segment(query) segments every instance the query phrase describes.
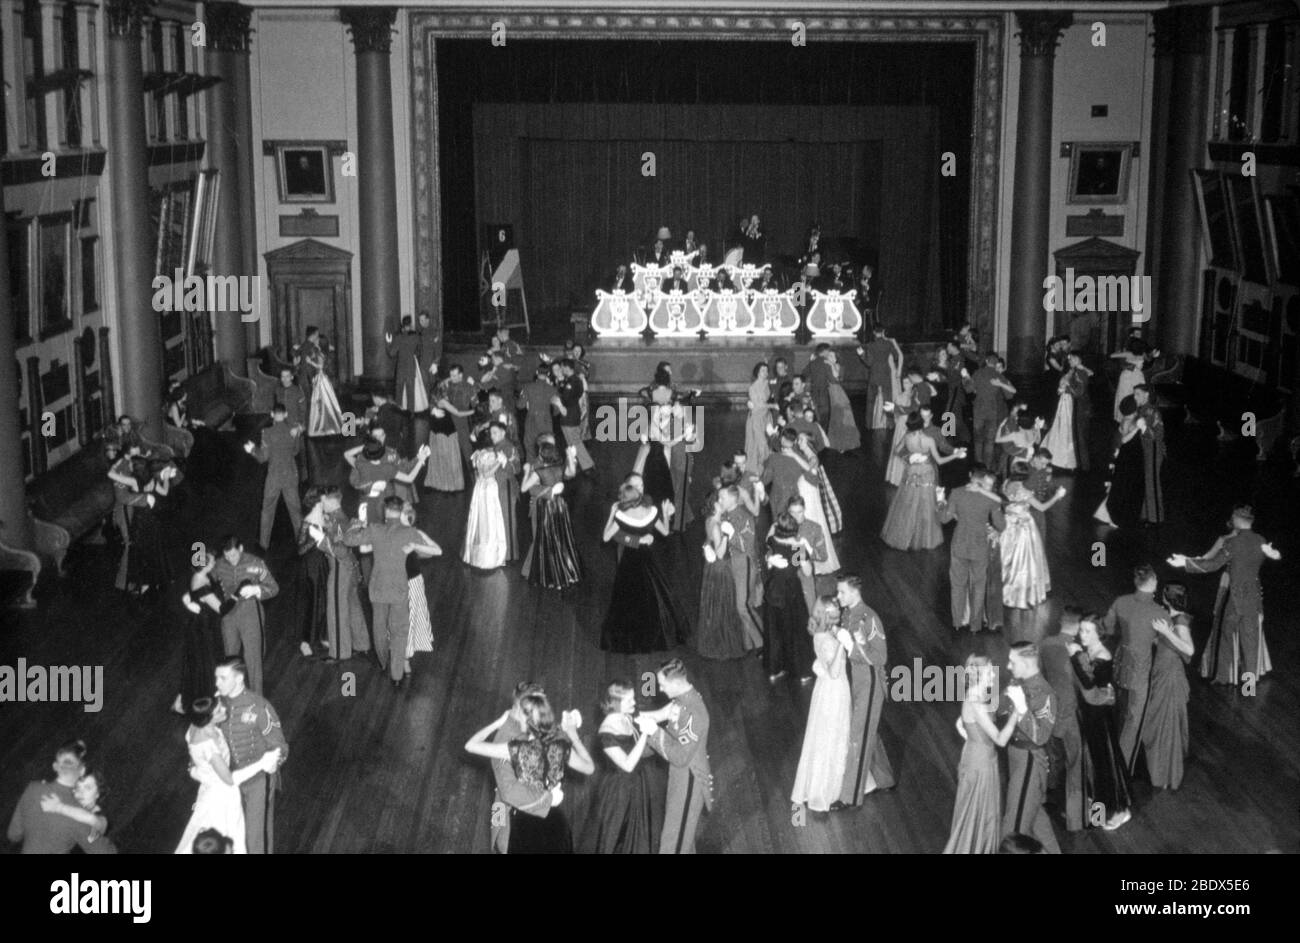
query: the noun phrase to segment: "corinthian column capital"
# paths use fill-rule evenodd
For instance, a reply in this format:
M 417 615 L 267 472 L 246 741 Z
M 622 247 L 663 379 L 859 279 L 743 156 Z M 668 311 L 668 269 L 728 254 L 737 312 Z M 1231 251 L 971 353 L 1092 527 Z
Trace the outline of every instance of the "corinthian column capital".
M 1063 30 L 1069 27 L 1074 20 L 1070 12 L 1032 12 L 1017 12 L 1016 17 L 1022 58 L 1043 57 L 1053 58 Z
M 204 19 L 207 29 L 209 47 L 215 51 L 245 52 L 249 50 L 252 9 L 235 2 L 209 2 L 204 4 Z
M 397 10 L 393 7 L 342 7 L 340 11 L 341 20 L 350 28 L 356 52 L 379 52 L 387 54 L 391 51 L 392 36 Z

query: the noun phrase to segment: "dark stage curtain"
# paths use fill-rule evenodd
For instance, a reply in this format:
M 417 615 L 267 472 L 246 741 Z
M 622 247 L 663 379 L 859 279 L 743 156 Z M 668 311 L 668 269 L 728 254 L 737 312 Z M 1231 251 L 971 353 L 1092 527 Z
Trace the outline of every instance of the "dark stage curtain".
M 875 283 L 884 289 L 883 314 L 899 331 L 932 333 L 965 321 L 975 46 L 965 42 L 845 42 L 798 49 L 786 42 L 611 40 L 517 40 L 500 48 L 484 40 L 440 39 L 436 44 L 444 316 L 450 330 L 471 330 L 478 326 L 478 222 L 514 221 L 532 312 L 542 302 L 567 306 L 573 294 L 586 300 L 592 276 L 661 224 L 693 226 L 710 244 L 715 260 L 741 212 L 760 212 L 779 252 L 793 251 L 812 215 L 820 215 L 828 238 L 856 232 L 879 249 Z M 644 142 L 657 141 L 658 175 L 633 207 L 597 207 L 589 202 L 609 177 L 585 178 L 565 196 L 566 215 L 583 208 L 582 225 L 563 236 L 537 219 L 547 206 L 522 204 L 545 162 L 560 159 L 546 149 L 580 141 L 601 142 L 578 160 L 595 163 L 595 153 L 616 154 L 623 174 L 621 151 Z M 839 182 L 840 197 L 827 208 L 816 205 L 836 181 L 792 185 L 778 170 L 746 169 L 759 185 L 725 209 L 677 210 L 680 193 L 719 194 L 739 172 L 723 158 L 727 150 L 765 152 L 770 167 L 806 167 L 816 146 L 825 146 L 820 159 L 827 167 L 862 165 L 862 175 Z M 484 144 L 481 111 L 515 103 L 579 109 L 578 113 L 515 120 L 496 144 Z M 562 240 L 605 248 L 609 256 L 575 259 L 573 282 L 562 286 L 547 273 L 572 252 Z M 835 114 L 876 108 L 879 121 L 847 123 Z M 940 155 L 949 150 L 957 156 L 957 177 L 939 177 Z M 686 165 L 683 179 L 669 180 L 665 153 Z M 920 123 L 923 144 L 895 139 Z M 614 211 L 632 216 L 627 229 L 607 221 Z M 661 114 L 621 112 L 641 107 L 661 108 Z M 568 166 L 555 173 L 570 181 L 579 176 Z M 715 108 L 705 119 L 690 109 Z M 777 114 L 783 108 L 798 115 L 792 120 Z M 886 230 L 902 219 L 902 232 Z M 627 173 L 639 175 L 640 159 Z
M 810 108 L 696 105 L 513 105 L 479 105 L 474 112 L 477 222 L 514 221 L 530 309 L 556 318 L 594 303 L 593 289 L 638 247 L 650 244 L 659 225 L 668 225 L 679 240 L 689 228 L 710 245 L 710 259 L 719 263 L 742 215 L 761 215 L 769 259 L 800 254 L 808 224 L 818 219 L 828 250 L 842 240 L 876 265 L 877 282 L 886 286 L 885 315 L 895 331 L 916 336 L 939 328 L 942 306 L 938 240 L 937 172 L 921 172 L 935 152 L 937 127 L 933 108 Z M 645 153 L 655 155 L 655 176 L 642 174 Z

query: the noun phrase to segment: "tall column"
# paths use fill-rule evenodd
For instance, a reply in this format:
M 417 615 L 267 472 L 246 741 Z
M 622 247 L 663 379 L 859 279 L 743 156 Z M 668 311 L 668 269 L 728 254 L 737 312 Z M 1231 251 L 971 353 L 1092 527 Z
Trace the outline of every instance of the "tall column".
M 362 322 L 363 386 L 390 386 L 393 373 L 392 363 L 386 355 L 384 335 L 387 330 L 396 330 L 400 322 L 399 265 L 390 60 L 391 36 L 397 10 L 389 7 L 343 7 L 341 17 L 351 30 L 356 56 L 358 135 L 357 147 L 360 230 L 360 282 Z
M 21 442 L 19 377 L 15 342 L 16 318 L 12 303 L 8 264 L 0 266 L 0 541 L 18 549 L 33 549 L 32 529 L 27 513 Z M 0 224 L 0 259 L 8 259 L 7 227 Z M 7 121 L 6 108 L 7 96 L 0 96 L 0 123 Z M 40 416 L 32 416 L 33 429 L 39 431 Z M 3 184 L 0 180 L 0 207 L 3 207 Z
M 1008 306 L 1008 370 L 1020 374 L 1032 373 L 1040 362 L 1046 335 L 1047 315 L 1043 307 L 1043 280 L 1050 274 L 1050 183 L 1052 160 L 1053 73 L 1055 49 L 1062 31 L 1072 23 L 1071 13 L 1017 12 L 1021 53 L 1012 216 L 1010 284 Z
M 1155 333 L 1162 350 L 1171 354 L 1196 352 L 1200 286 L 1199 223 L 1191 171 L 1202 166 L 1206 139 L 1206 107 L 1209 84 L 1210 10 L 1204 6 L 1165 10 L 1155 15 L 1155 40 L 1157 55 L 1172 57 L 1167 94 L 1167 120 L 1162 162 L 1152 165 L 1152 178 L 1160 177 L 1164 188 L 1159 205 L 1148 220 L 1148 230 L 1159 233 L 1160 247 L 1154 271 L 1153 314 Z
M 251 120 L 239 113 L 248 111 L 248 50 L 251 9 L 235 3 L 213 2 L 203 6 L 208 42 L 205 54 L 206 74 L 220 79 L 209 95 L 207 114 L 207 166 L 220 172 L 220 179 L 211 266 L 213 275 L 256 275 L 255 257 L 251 269 L 245 242 L 245 216 L 251 224 L 255 213 L 252 176 L 245 174 L 246 152 L 252 146 Z M 237 312 L 214 312 L 211 316 L 215 323 L 216 357 L 238 376 L 246 376 L 248 351 L 257 347 L 256 322 L 245 324 Z M 240 127 L 248 127 L 248 136 L 243 138 Z
M 106 0 L 108 116 L 106 122 L 109 159 L 107 170 L 113 211 L 117 306 L 117 348 L 119 352 L 123 411 L 142 422 L 149 438 L 162 441 L 162 352 L 159 314 L 152 307 L 154 249 L 151 242 L 156 233 L 149 220 L 150 193 L 147 180 L 148 160 L 145 134 L 144 95 L 142 85 L 141 20 L 149 5 L 143 0 Z

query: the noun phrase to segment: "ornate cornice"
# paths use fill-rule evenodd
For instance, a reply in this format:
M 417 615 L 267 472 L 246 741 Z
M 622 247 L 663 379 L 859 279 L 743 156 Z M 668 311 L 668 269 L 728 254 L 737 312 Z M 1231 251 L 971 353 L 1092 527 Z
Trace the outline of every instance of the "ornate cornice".
M 207 2 L 204 8 L 204 14 L 207 30 L 209 47 L 214 51 L 248 52 L 250 46 L 252 9 L 235 2 Z
M 1154 34 L 1154 52 L 1156 56 L 1168 56 L 1182 54 L 1209 54 L 1210 9 L 1206 7 L 1191 8 L 1176 8 L 1157 11 L 1153 16 Z
M 150 7 L 147 0 L 105 0 L 104 6 L 109 35 L 115 37 L 139 37 L 144 16 L 148 14 Z
M 356 53 L 379 52 L 386 54 L 390 52 L 397 10 L 393 7 L 342 7 L 339 15 L 351 31 Z
M 1063 30 L 1069 27 L 1073 21 L 1072 13 L 1040 12 L 1016 12 L 1016 18 L 1019 29 L 1016 35 L 1020 38 L 1021 58 L 1045 57 L 1053 58 Z

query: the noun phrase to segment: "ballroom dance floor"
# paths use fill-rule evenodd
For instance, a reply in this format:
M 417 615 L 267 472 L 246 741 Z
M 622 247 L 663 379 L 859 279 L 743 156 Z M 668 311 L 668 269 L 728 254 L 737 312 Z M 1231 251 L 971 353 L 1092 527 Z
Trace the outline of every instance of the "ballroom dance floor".
M 470 733 L 500 715 L 517 680 L 542 681 L 557 708 L 580 708 L 589 744 L 599 722 L 596 701 L 602 681 L 651 672 L 663 656 L 608 656 L 597 644 L 613 577 L 614 550 L 597 542 L 615 487 L 634 459 L 634 444 L 593 445 L 599 474 L 568 489 L 588 581 L 563 595 L 527 586 L 516 567 L 479 574 L 458 561 L 470 493 L 422 497 L 418 521 L 447 551 L 422 565 L 434 629 L 434 652 L 416 656 L 408 689 L 396 693 L 377 669 L 360 660 L 331 665 L 299 655 L 297 632 L 287 627 L 294 552 L 287 516 L 281 513 L 269 558 L 283 591 L 268 607 L 267 695 L 280 714 L 292 749 L 276 811 L 276 848 L 280 853 L 487 851 L 492 787 L 488 764 L 462 752 Z M 948 623 L 947 548 L 911 553 L 888 549 L 878 537 L 892 489 L 883 483 L 884 432 L 866 438 L 862 452 L 829 456 L 828 467 L 846 516 L 839 552 L 846 570 L 864 578 L 864 598 L 883 618 L 893 664 L 957 664 L 974 648 L 1003 658 L 1009 640 L 1036 639 L 1065 602 L 1101 610 L 1131 587 L 1128 571 L 1139 560 L 1157 560 L 1162 579 L 1180 576 L 1161 562 L 1173 551 L 1203 553 L 1222 530 L 1233 502 L 1255 503 L 1258 528 L 1285 557 L 1264 567 L 1266 630 L 1275 670 L 1251 697 L 1192 678 L 1190 710 L 1191 750 L 1184 785 L 1174 794 L 1137 784 L 1134 820 L 1116 832 L 1059 833 L 1065 852 L 1240 853 L 1300 850 L 1295 801 L 1300 770 L 1300 621 L 1285 589 L 1299 585 L 1300 485 L 1283 466 L 1256 466 L 1247 449 L 1216 444 L 1212 429 L 1174 426 L 1167 470 L 1169 524 L 1130 533 L 1100 531 L 1089 518 L 1103 495 L 1101 476 L 1063 479 L 1072 494 L 1047 515 L 1053 594 L 1040 610 L 1013 614 L 1003 634 L 956 637 Z M 0 812 L 6 821 L 25 781 L 49 775 L 54 746 L 67 738 L 82 737 L 108 775 L 110 831 L 123 852 L 170 852 L 184 829 L 197 786 L 186 774 L 183 719 L 169 711 L 181 671 L 181 631 L 167 601 L 130 599 L 112 588 L 116 562 L 103 547 L 79 545 L 69 557 L 67 577 L 42 588 L 35 611 L 1 613 L 0 664 L 103 665 L 106 689 L 102 712 L 85 714 L 80 705 L 6 704 L 0 709 Z M 896 790 L 870 797 L 861 811 L 793 818 L 789 801 L 811 689 L 792 682 L 769 685 L 756 658 L 707 663 L 683 648 L 688 666 L 711 711 L 716 804 L 698 833 L 700 852 L 799 853 L 820 852 L 937 853 L 947 840 L 961 742 L 954 731 L 957 703 L 887 703 L 882 739 L 899 780 Z M 185 572 L 192 542 L 257 532 L 261 469 L 226 435 L 218 445 L 231 478 L 203 501 L 196 492 L 175 512 L 174 559 Z M 693 496 L 697 506 L 720 461 L 743 442 L 744 413 L 706 406 L 705 447 L 696 457 Z M 692 621 L 698 604 L 702 529 L 698 520 L 685 536 L 663 542 L 666 566 Z M 1198 659 L 1218 577 L 1189 577 Z M 579 834 L 591 803 L 591 786 L 572 776 L 565 788 L 569 818 Z M 338 472 L 342 442 L 313 445 L 312 460 Z M 1107 566 L 1092 566 L 1095 540 L 1104 542 Z M 344 695 L 344 672 L 355 672 L 355 696 Z

